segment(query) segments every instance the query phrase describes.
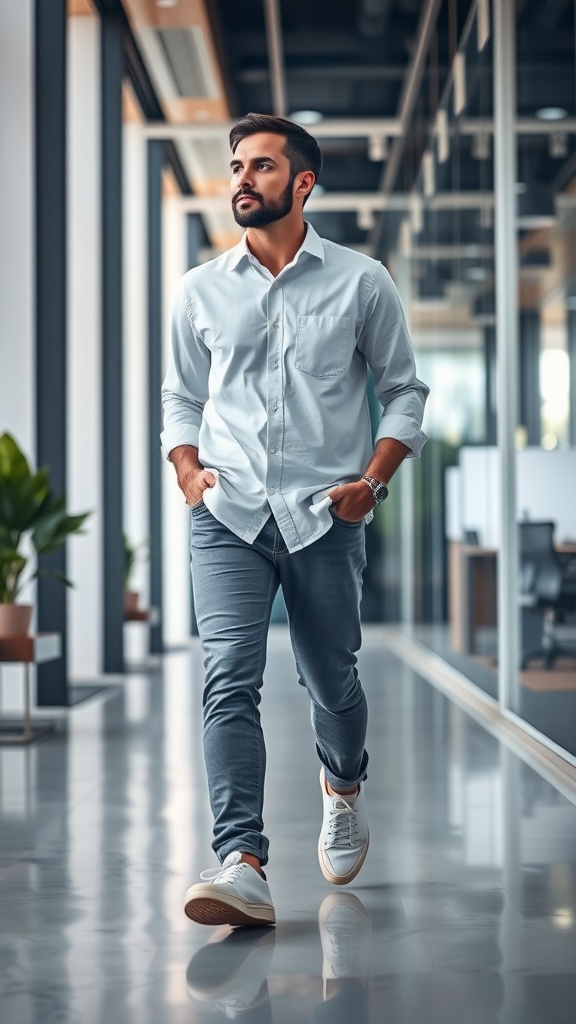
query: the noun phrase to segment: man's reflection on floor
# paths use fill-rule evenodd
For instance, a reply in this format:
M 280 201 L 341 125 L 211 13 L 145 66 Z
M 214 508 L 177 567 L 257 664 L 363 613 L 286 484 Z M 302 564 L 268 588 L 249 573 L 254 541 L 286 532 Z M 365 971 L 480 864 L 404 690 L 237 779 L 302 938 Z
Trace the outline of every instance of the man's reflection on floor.
M 322 972 L 324 1001 L 315 1007 L 312 1017 L 314 1024 L 338 1024 L 354 1021 L 358 1024 L 368 1024 L 368 970 L 371 930 L 371 921 L 369 913 L 359 898 L 352 893 L 338 892 L 326 897 L 319 910 L 318 921 L 323 954 L 323 965 Z
M 226 927 L 213 934 L 209 942 L 193 956 L 188 966 L 186 977 L 189 994 L 196 1002 L 205 1004 L 228 1020 L 239 1019 L 250 1024 L 271 1024 L 272 1018 L 267 980 L 276 939 L 276 930 L 270 927 L 238 928 L 231 931 Z
M 272 1024 L 273 1019 L 267 983 L 276 937 L 275 928 L 246 929 L 226 930 L 214 934 L 209 942 L 196 953 L 188 965 L 187 982 L 189 993 L 196 1002 L 208 1005 L 226 1019 L 240 1019 L 246 1024 Z M 371 927 L 370 916 L 361 901 L 354 894 L 337 892 L 326 897 L 319 910 L 318 920 L 323 956 L 322 980 L 323 986 L 323 999 L 312 1011 L 313 1024 L 350 1024 L 368 1024 L 368 964 Z

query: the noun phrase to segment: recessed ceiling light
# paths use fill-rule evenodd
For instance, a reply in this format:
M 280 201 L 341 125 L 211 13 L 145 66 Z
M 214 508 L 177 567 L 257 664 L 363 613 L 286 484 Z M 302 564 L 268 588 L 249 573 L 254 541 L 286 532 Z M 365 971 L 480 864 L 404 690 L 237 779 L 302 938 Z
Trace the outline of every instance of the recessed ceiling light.
M 314 124 L 323 120 L 323 115 L 319 111 L 313 110 L 297 110 L 290 115 L 289 119 L 301 124 Z
M 535 116 L 539 119 L 545 121 L 557 121 L 567 117 L 568 112 L 565 108 L 551 106 L 547 107 L 543 107 L 535 111 Z

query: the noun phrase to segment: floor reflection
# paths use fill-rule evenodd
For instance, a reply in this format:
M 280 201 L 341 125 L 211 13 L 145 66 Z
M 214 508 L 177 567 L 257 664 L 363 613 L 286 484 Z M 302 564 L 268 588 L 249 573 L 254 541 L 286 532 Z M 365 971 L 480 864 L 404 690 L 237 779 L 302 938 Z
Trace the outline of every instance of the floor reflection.
M 216 933 L 192 958 L 185 973 L 188 991 L 194 1002 L 206 1004 L 227 1019 L 239 1017 L 254 1024 L 273 1021 L 268 983 L 276 940 L 276 928 L 227 928 Z M 371 928 L 371 918 L 362 901 L 353 893 L 331 893 L 323 900 L 318 915 L 318 928 L 323 957 L 322 972 L 322 1001 L 313 1009 L 312 1020 L 328 1024 L 355 1021 L 359 1024 L 369 1024 L 368 993 L 368 971 Z
M 305 696 L 298 687 L 286 633 L 278 629 L 271 638 L 262 710 L 269 755 L 265 811 L 272 850 L 267 872 L 277 913 L 276 929 L 210 930 L 189 922 L 182 910 L 183 892 L 216 860 L 211 850 L 211 821 L 205 787 L 201 735 L 201 658 L 197 649 L 165 657 L 162 672 L 129 675 L 121 687 L 71 710 L 68 728 L 35 748 L 0 751 L 0 1019 L 10 1024 L 191 1024 L 230 1019 L 269 1024 L 542 1024 L 572 1024 L 576 1002 L 576 807 L 429 685 L 384 652 L 377 633 L 368 632 L 359 663 L 370 706 L 368 804 L 372 845 L 365 865 L 352 887 L 331 888 L 320 875 L 316 850 L 321 811 L 316 759 Z M 294 780 L 287 791 L 287 766 Z

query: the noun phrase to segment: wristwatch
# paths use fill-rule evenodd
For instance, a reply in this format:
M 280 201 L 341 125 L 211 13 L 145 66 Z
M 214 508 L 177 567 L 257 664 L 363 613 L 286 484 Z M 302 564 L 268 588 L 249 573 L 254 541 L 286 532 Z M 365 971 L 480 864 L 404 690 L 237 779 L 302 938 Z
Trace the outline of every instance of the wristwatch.
M 364 481 L 370 489 L 376 505 L 380 504 L 388 497 L 388 487 L 383 483 L 374 477 L 370 476 L 362 476 L 362 481 Z

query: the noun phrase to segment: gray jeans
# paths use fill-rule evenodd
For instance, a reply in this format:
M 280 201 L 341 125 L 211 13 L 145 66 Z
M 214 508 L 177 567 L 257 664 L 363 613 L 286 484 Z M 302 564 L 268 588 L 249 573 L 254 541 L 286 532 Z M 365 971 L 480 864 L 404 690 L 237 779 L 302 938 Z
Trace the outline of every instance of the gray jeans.
M 289 554 L 274 519 L 270 517 L 253 544 L 246 543 L 219 522 L 202 503 L 191 510 L 191 557 L 195 608 L 206 673 L 204 693 L 204 751 L 214 828 L 213 848 L 221 861 L 234 849 L 254 854 L 265 864 L 268 858 L 268 840 L 264 834 L 262 814 L 266 755 L 259 710 L 271 609 L 275 594 L 281 585 L 289 619 L 290 635 L 300 683 L 307 688 L 312 704 L 312 719 L 318 755 L 332 787 L 343 790 L 366 778 L 368 756 L 364 747 L 367 719 L 366 700 L 356 671 L 356 653 L 362 645 L 359 608 L 365 559 L 364 523 L 348 523 L 335 517 L 331 529 L 313 544 Z

